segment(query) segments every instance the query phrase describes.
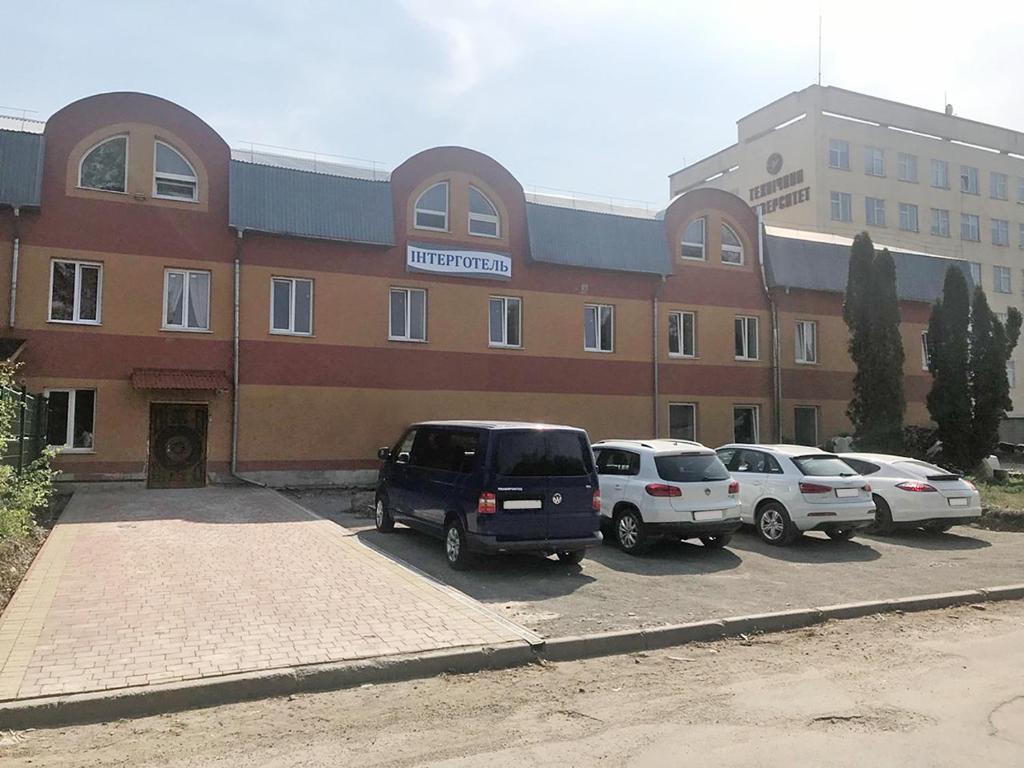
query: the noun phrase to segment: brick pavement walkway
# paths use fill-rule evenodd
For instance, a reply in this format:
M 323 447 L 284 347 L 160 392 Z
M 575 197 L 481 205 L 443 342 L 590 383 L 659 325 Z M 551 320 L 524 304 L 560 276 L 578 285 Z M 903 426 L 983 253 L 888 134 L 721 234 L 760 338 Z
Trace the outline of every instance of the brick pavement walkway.
M 0 700 L 92 691 L 323 662 L 347 660 L 462 646 L 523 642 L 525 632 L 465 596 L 438 585 L 367 548 L 349 531 L 315 516 L 273 490 L 221 488 L 161 491 L 122 486 L 85 488 L 77 491 L 0 620 Z

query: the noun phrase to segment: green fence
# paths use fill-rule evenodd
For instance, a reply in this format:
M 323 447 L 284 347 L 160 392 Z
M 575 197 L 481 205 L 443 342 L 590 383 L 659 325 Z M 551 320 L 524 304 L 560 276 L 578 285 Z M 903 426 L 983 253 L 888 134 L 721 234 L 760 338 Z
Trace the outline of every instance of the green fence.
M 46 396 L 29 393 L 23 386 L 21 389 L 0 388 L 0 397 L 8 401 L 14 400 L 13 416 L 9 431 L 14 437 L 6 443 L 0 462 L 15 467 L 19 472 L 26 466 L 40 456 L 45 445 L 46 423 Z

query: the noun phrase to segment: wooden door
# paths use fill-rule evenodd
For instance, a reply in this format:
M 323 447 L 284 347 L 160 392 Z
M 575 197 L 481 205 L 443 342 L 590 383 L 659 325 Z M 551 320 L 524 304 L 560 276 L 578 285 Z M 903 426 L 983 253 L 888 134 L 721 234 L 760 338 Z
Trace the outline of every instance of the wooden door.
M 150 428 L 148 474 L 147 483 L 149 488 L 182 488 L 203 487 L 206 483 L 206 469 L 208 409 L 206 405 L 183 403 L 152 403 L 150 411 Z

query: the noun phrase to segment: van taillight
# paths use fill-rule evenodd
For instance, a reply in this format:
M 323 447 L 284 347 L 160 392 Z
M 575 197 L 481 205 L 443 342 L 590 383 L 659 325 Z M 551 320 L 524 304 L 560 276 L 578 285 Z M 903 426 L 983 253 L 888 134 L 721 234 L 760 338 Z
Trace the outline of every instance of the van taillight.
M 592 510 L 600 512 L 601 510 L 601 498 L 599 489 L 594 489 L 592 496 Z
M 496 494 L 489 492 L 484 492 L 479 495 L 477 513 L 480 514 L 495 514 L 497 510 Z
M 645 489 L 648 494 L 655 497 L 681 497 L 682 493 L 681 489 L 675 486 L 664 484 L 652 483 L 646 485 Z
M 814 494 L 831 493 L 834 489 L 828 486 L 806 482 L 799 482 L 799 491 L 804 494 Z
M 739 492 L 740 485 L 738 481 L 734 479 L 732 479 L 729 485 L 728 490 L 728 495 L 737 495 Z

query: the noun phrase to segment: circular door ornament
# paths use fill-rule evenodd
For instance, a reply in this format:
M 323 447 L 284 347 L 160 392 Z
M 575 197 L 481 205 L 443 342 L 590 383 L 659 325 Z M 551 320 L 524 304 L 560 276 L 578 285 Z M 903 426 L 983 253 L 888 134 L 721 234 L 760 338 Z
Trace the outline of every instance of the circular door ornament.
M 766 164 L 766 169 L 770 175 L 775 175 L 781 171 L 783 163 L 783 158 L 781 154 L 777 152 L 773 152 L 768 158 Z
M 202 442 L 199 433 L 191 427 L 180 425 L 166 427 L 157 433 L 153 452 L 155 460 L 164 468 L 174 471 L 181 471 L 194 466 L 202 459 Z
M 561 494 L 556 492 L 552 497 L 552 502 L 556 505 L 560 504 L 562 500 L 562 496 Z

